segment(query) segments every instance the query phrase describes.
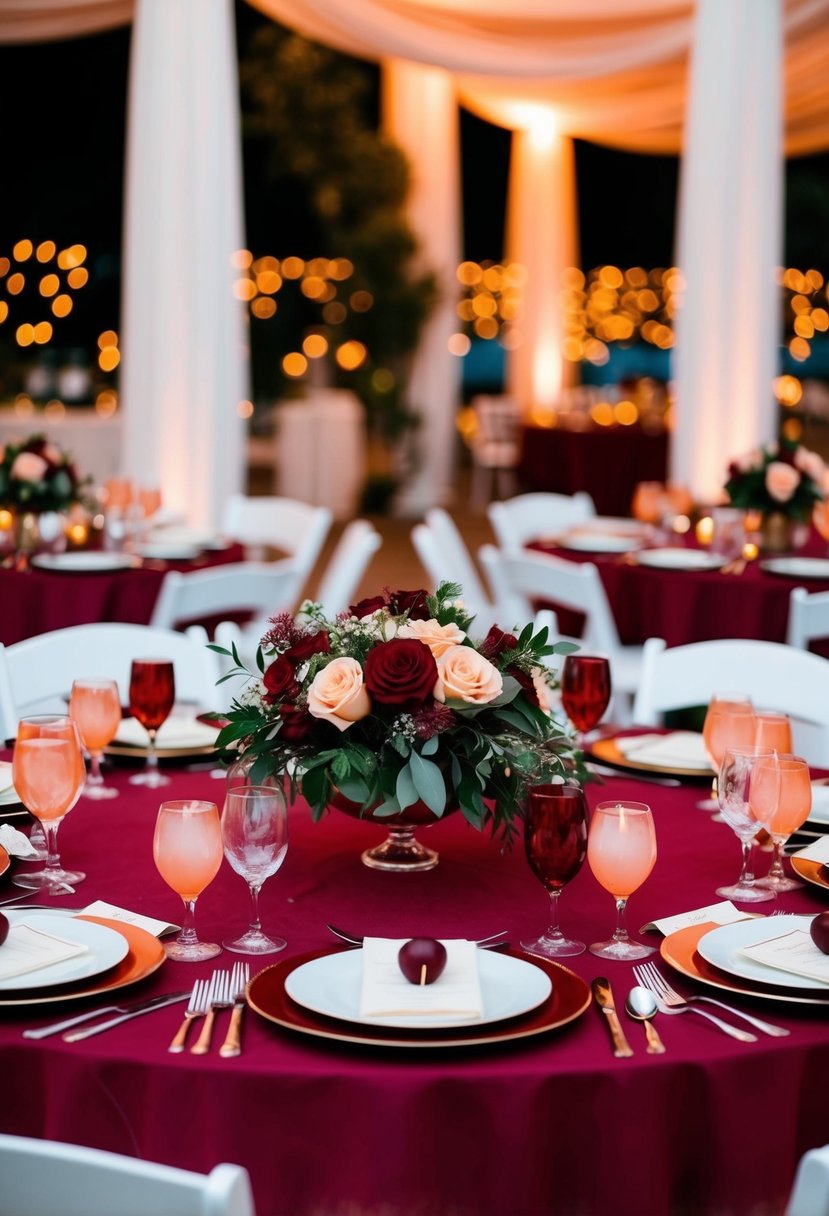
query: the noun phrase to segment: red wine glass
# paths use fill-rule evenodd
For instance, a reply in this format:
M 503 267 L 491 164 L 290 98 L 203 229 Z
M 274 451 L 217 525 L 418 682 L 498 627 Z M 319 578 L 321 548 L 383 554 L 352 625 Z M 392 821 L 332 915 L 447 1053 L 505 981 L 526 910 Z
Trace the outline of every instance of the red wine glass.
M 528 789 L 525 817 L 525 850 L 530 867 L 549 893 L 551 904 L 551 923 L 544 933 L 533 941 L 521 941 L 521 947 L 529 952 L 551 958 L 582 954 L 586 943 L 566 937 L 559 926 L 559 901 L 562 889 L 579 871 L 586 857 L 588 833 L 587 806 L 583 791 L 578 785 L 552 784 L 534 785 Z
M 130 778 L 131 783 L 155 788 L 168 784 L 170 779 L 159 772 L 155 741 L 158 730 L 170 714 L 175 700 L 175 685 L 173 662 L 166 659 L 142 659 L 132 661 L 129 691 L 129 703 L 132 714 L 148 732 L 149 742 L 145 769 Z
M 603 657 L 578 654 L 567 656 L 562 667 L 561 686 L 561 697 L 564 710 L 579 734 L 579 744 L 583 746 L 585 734 L 597 726 L 608 706 L 612 692 L 609 661 Z

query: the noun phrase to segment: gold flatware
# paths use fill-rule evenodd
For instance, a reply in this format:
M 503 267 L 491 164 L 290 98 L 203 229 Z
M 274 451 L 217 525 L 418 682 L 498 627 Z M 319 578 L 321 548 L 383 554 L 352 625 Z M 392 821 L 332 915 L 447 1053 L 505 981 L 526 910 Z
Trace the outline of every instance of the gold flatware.
M 598 977 L 592 981 L 591 987 L 594 997 L 607 1020 L 613 1046 L 613 1054 L 617 1057 L 632 1057 L 633 1052 L 628 1043 L 617 1014 L 609 981 L 603 977 Z
M 168 1052 L 179 1053 L 184 1051 L 185 1042 L 191 1021 L 195 1018 L 206 1014 L 208 1007 L 209 983 L 205 980 L 197 980 L 191 993 L 181 1026 L 168 1047 Z
M 224 970 L 214 972 L 211 978 L 207 1002 L 208 1007 L 203 1025 L 198 1039 L 194 1045 L 190 1048 L 191 1054 L 205 1054 L 209 1051 L 215 1014 L 221 1008 L 229 1007 L 233 1002 L 230 989 L 230 974 Z
M 219 1051 L 220 1056 L 225 1057 L 238 1056 L 241 1052 L 241 1021 L 246 1002 L 246 988 L 249 981 L 250 968 L 248 963 L 236 963 L 231 974 L 231 991 L 234 997 L 234 1003 L 228 1028 L 224 1042 Z

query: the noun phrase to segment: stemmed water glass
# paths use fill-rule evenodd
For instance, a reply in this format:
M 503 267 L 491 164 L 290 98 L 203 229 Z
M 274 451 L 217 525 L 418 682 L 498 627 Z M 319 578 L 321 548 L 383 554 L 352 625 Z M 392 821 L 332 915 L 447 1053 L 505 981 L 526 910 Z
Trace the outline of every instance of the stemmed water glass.
M 111 786 L 106 785 L 100 771 L 101 758 L 105 747 L 116 735 L 121 722 L 121 705 L 117 682 L 109 679 L 90 679 L 84 678 L 73 681 L 69 705 L 70 715 L 77 725 L 82 743 L 90 757 L 90 768 L 82 792 L 84 796 L 97 800 L 110 799 L 118 796 L 118 790 Z
M 85 772 L 80 741 L 76 725 L 70 717 L 62 715 L 42 715 L 23 719 L 19 723 L 12 761 L 14 786 L 24 804 L 43 826 L 46 834 L 47 852 L 46 864 L 43 870 L 32 873 L 14 875 L 13 882 L 23 888 L 42 890 L 47 894 L 65 894 L 86 877 L 83 872 L 63 869 L 57 849 L 57 833 L 64 816 L 76 803 L 85 779 Z
M 752 844 L 757 833 L 762 829 L 768 830 L 775 813 L 780 794 L 780 772 L 776 752 L 749 747 L 730 747 L 725 750 L 717 781 L 718 801 L 723 818 L 739 838 L 742 849 L 742 865 L 737 883 L 717 888 L 716 893 L 724 898 L 746 902 L 763 902 L 774 898 L 774 892 L 760 889 L 755 882 L 750 864 Z M 755 786 L 755 773 L 762 777 Z
M 782 849 L 789 836 L 807 820 L 811 809 L 812 791 L 809 768 L 805 759 L 789 754 L 780 754 L 772 762 L 758 761 L 755 771 L 752 801 L 759 807 L 778 792 L 777 802 L 769 819 L 768 829 L 774 846 L 771 866 L 766 877 L 757 881 L 757 886 L 777 893 L 800 888 L 803 884 L 785 875 L 782 863 Z
M 567 656 L 563 662 L 561 677 L 561 697 L 563 708 L 579 734 L 579 745 L 583 746 L 585 734 L 597 726 L 608 706 L 611 695 L 611 683 L 610 666 L 606 657 L 576 654 Z
M 132 714 L 148 732 L 149 742 L 145 769 L 129 778 L 130 783 L 155 788 L 169 784 L 170 779 L 159 772 L 155 742 L 157 733 L 171 712 L 175 701 L 175 685 L 173 662 L 166 659 L 142 659 L 132 661 L 129 690 L 129 703 Z
M 222 859 L 222 840 L 218 809 L 213 802 L 193 800 L 172 800 L 160 804 L 153 839 L 153 854 L 156 867 L 164 881 L 182 898 L 185 909 L 184 924 L 177 938 L 165 946 L 167 956 L 177 961 L 196 962 L 216 957 L 221 951 L 219 944 L 200 942 L 195 927 L 195 907 L 197 898 L 218 872 Z
M 716 811 L 719 805 L 717 798 L 717 777 L 726 748 L 730 746 L 750 747 L 755 745 L 756 720 L 752 702 L 746 694 L 738 692 L 723 692 L 713 694 L 707 709 L 702 732 L 705 749 L 714 774 L 712 782 L 711 798 L 696 803 L 699 809 Z
M 550 957 L 574 956 L 584 952 L 586 943 L 566 937 L 559 925 L 559 901 L 563 888 L 581 869 L 587 850 L 587 805 L 583 790 L 578 785 L 552 784 L 534 785 L 528 789 L 525 816 L 525 851 L 530 866 L 550 895 L 551 918 L 549 926 L 541 936 L 534 940 L 521 942 L 522 948 L 532 953 Z
M 247 881 L 251 902 L 251 921 L 247 931 L 235 939 L 222 941 L 226 949 L 239 953 L 263 955 L 283 950 L 288 943 L 281 937 L 270 937 L 263 932 L 259 912 L 259 893 L 264 882 L 282 866 L 287 850 L 288 825 L 287 804 L 283 790 L 277 786 L 244 785 L 228 789 L 221 818 L 221 829 L 224 853 L 232 868 Z
M 587 855 L 590 868 L 600 884 L 615 897 L 617 912 L 617 925 L 610 940 L 589 945 L 590 952 L 602 958 L 621 961 L 642 959 L 653 953 L 653 948 L 631 940 L 625 925 L 625 911 L 628 898 L 645 881 L 655 864 L 657 852 L 655 829 L 650 808 L 645 804 L 629 801 L 607 801 L 596 806 L 589 832 Z

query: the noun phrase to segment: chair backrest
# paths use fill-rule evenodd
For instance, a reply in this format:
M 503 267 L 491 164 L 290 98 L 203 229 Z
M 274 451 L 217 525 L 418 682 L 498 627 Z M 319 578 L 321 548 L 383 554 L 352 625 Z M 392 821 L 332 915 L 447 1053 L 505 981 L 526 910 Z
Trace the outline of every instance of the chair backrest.
M 511 550 L 524 548 L 530 541 L 562 531 L 595 516 L 595 506 L 589 494 L 582 492 L 569 495 L 547 492 L 533 492 L 489 504 L 487 510 L 490 522 L 500 548 Z
M 249 497 L 241 494 L 232 494 L 225 505 L 222 526 L 222 532 L 245 545 L 249 558 L 260 558 L 268 546 L 280 550 L 294 558 L 299 572 L 300 584 L 304 584 L 319 555 L 332 524 L 332 513 L 328 508 L 278 496 Z
M 490 581 L 502 625 L 525 622 L 531 619 L 538 602 L 572 610 L 585 614 L 585 623 L 582 646 L 605 653 L 611 659 L 620 652 L 621 645 L 615 623 L 597 567 L 592 562 L 577 563 L 544 554 L 531 552 L 508 552 L 485 544 L 479 551 L 479 557 Z
M 808 650 L 810 641 L 829 637 L 829 591 L 810 593 L 804 588 L 793 588 L 790 597 L 786 643 L 803 650 Z
M 473 396 L 470 404 L 476 418 L 476 430 L 472 443 L 473 449 L 489 444 L 500 445 L 515 445 L 517 453 L 522 421 L 522 412 L 515 399 L 505 395 L 482 395 Z
M 785 1216 L 829 1216 L 829 1146 L 824 1146 L 806 1152 L 800 1160 Z
M 30 713 L 64 710 L 75 677 L 105 677 L 117 680 L 123 705 L 127 703 L 131 661 L 135 658 L 170 658 L 174 665 L 177 700 L 212 709 L 224 708 L 225 698 L 216 685 L 221 673 L 217 655 L 188 634 L 138 624 L 96 623 L 73 626 L 49 632 L 0 648 L 0 731 L 4 739 L 14 736 L 20 716 Z
M 113 1216 L 146 1216 L 154 1211 L 161 1216 L 256 1216 L 248 1171 L 239 1165 L 219 1164 L 207 1175 L 76 1145 L 1 1134 L 0 1139 L 0 1216 Z
M 707 704 L 713 694 L 724 689 L 740 690 L 750 696 L 756 705 L 786 713 L 791 717 L 795 750 L 812 764 L 829 767 L 829 660 L 783 644 L 749 639 L 718 639 L 669 648 L 662 639 L 649 639 L 645 645 L 639 684 L 633 706 L 633 721 L 643 725 L 657 725 L 665 711 Z
M 294 607 L 299 590 L 298 568 L 292 558 L 270 563 L 245 562 L 228 564 L 186 572 L 170 571 L 165 576 L 150 622 L 153 627 L 168 629 L 180 628 L 182 624 L 229 614 L 238 615 L 249 613 L 253 618 L 245 629 L 260 636 L 264 632 L 269 617 L 280 611 L 289 611 Z
M 462 586 L 464 602 L 473 612 L 484 611 L 491 606 L 491 599 L 478 572 L 460 531 L 449 513 L 441 508 L 436 507 L 427 510 L 424 522 L 415 525 L 410 535 L 417 554 L 435 588 L 442 581 L 456 582 Z
M 322 573 L 315 599 L 322 605 L 326 615 L 332 616 L 347 609 L 373 556 L 382 545 L 382 537 L 368 520 L 358 519 L 350 522 L 344 530 Z

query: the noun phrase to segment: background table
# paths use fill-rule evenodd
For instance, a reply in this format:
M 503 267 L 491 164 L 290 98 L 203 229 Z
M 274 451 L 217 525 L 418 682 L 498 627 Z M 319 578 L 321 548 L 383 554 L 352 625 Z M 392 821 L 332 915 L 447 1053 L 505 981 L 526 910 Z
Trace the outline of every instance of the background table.
M 829 1141 L 827 1010 L 755 1002 L 756 1011 L 791 1028 L 791 1037 L 736 1043 L 699 1017 L 659 1018 L 666 1056 L 648 1056 L 642 1026 L 622 1017 L 635 1054 L 628 1060 L 613 1059 L 604 1018 L 595 1005 L 568 1027 L 520 1044 L 451 1051 L 359 1048 L 293 1034 L 246 1012 L 240 1059 L 168 1055 L 166 1047 L 181 1020 L 181 1007 L 166 1008 L 77 1044 L 22 1039 L 24 1027 L 58 1019 L 57 1006 L 26 1017 L 0 1009 L 0 1074 L 4 1079 L 0 1131 L 74 1141 L 202 1171 L 225 1159 L 250 1169 L 259 1216 L 340 1216 L 357 1212 L 428 1216 L 665 1216 L 669 1213 L 782 1214 L 798 1159 L 806 1149 Z M 455 816 L 423 833 L 442 857 L 435 871 L 413 875 L 384 874 L 362 867 L 358 854 L 383 831 L 334 813 L 315 826 L 301 803 L 290 813 L 290 843 L 284 869 L 265 884 L 262 900 L 264 926 L 288 938 L 288 956 L 331 944 L 327 920 L 356 932 L 478 937 L 505 928 L 513 944 L 545 927 L 549 902 L 518 847 L 509 853 Z M 660 851 L 652 876 L 630 902 L 630 926 L 713 902 L 715 885 L 737 877 L 739 846 L 733 832 L 694 807 L 705 786 L 666 789 L 617 778 L 589 787 L 589 803 L 623 795 L 651 803 Z M 180 918 L 180 903 L 152 868 L 151 843 L 159 795 L 128 786 L 120 775 L 121 798 L 104 806 L 81 799 L 60 830 L 63 858 L 89 873 L 73 903 L 101 898 L 160 918 Z M 563 894 L 564 927 L 589 942 L 608 936 L 614 919 L 613 901 L 585 867 Z M 213 941 L 244 926 L 248 909 L 243 881 L 226 865 L 198 902 L 200 936 Z M 587 980 L 606 973 L 620 1005 L 633 981 L 630 964 L 608 963 L 587 954 L 566 962 Z M 185 989 L 213 966 L 168 963 L 138 990 L 146 994 Z M 204 772 L 177 771 L 164 796 L 221 798 L 224 786 Z M 825 892 L 808 887 L 780 898 L 781 910 L 814 913 L 829 906 Z M 215 1033 L 223 1036 L 228 1014 L 221 1014 Z

